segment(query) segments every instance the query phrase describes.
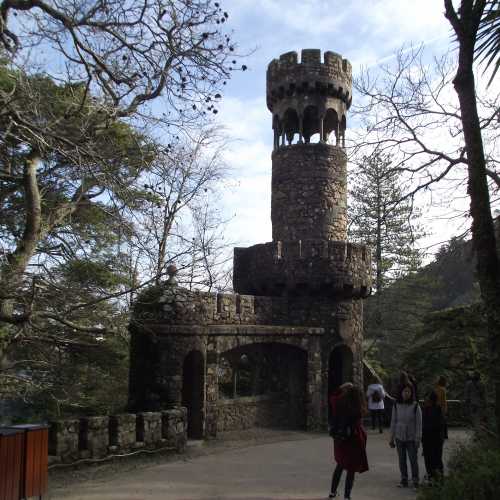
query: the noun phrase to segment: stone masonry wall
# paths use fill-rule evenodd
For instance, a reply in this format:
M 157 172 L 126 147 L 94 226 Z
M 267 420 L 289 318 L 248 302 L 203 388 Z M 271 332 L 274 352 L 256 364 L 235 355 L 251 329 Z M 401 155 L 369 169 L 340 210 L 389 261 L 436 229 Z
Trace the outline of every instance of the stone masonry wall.
M 328 269 L 328 264 L 340 270 L 343 266 L 342 274 L 337 274 L 341 291 L 346 290 L 349 296 L 356 295 L 365 296 L 369 291 L 370 281 L 367 269 L 369 269 L 369 255 L 364 254 L 365 247 L 340 245 L 336 248 L 331 241 L 332 253 L 328 258 L 314 257 L 317 261 L 316 265 L 309 266 L 311 279 L 307 281 L 308 272 L 302 273 L 299 268 L 295 271 L 284 262 L 282 267 L 275 268 L 281 270 L 282 280 L 286 279 L 285 273 L 289 273 L 290 281 L 297 284 L 297 296 L 284 297 L 270 296 L 258 296 L 239 294 L 215 294 L 188 290 L 172 286 L 155 287 L 156 295 L 148 294 L 144 297 L 139 297 L 134 310 L 133 322 L 140 329 L 147 328 L 147 324 L 207 326 L 208 325 L 272 325 L 295 326 L 328 326 L 337 316 L 342 317 L 346 302 L 339 302 L 339 298 L 318 295 L 311 301 L 308 292 L 327 288 L 330 283 L 332 291 L 336 284 L 327 281 L 325 276 L 322 276 L 321 269 Z M 272 255 L 266 252 L 256 252 L 250 275 L 245 283 L 243 275 L 239 282 L 241 287 L 253 287 L 265 282 L 266 263 L 273 260 Z M 251 247 L 250 251 L 257 247 L 272 247 L 273 243 Z M 257 266 L 257 261 L 261 261 L 261 270 Z M 269 281 L 270 272 L 266 276 Z M 353 279 L 353 275 L 361 277 Z
M 317 49 L 304 49 L 301 53 L 301 60 L 299 64 L 297 52 L 289 52 L 281 55 L 279 59 L 275 59 L 268 65 L 267 76 L 267 106 L 272 112 L 280 100 L 294 94 L 307 95 L 320 89 L 323 95 L 335 96 L 349 105 L 351 100 L 352 74 L 352 67 L 347 59 L 343 59 L 341 55 L 330 51 L 324 52 L 324 61 L 321 60 L 321 51 Z
M 83 458 L 102 458 L 109 455 L 129 453 L 141 449 L 170 448 L 180 451 L 184 450 L 187 440 L 187 411 L 183 407 L 159 412 L 150 412 L 138 414 L 124 414 L 109 416 L 86 417 L 78 420 L 74 419 L 61 420 L 50 423 L 49 434 L 49 453 L 62 463 L 71 463 Z
M 370 293 L 371 285 L 371 253 L 366 246 L 341 241 L 315 240 L 281 242 L 279 241 L 255 245 L 248 248 L 235 248 L 233 280 L 234 287 L 239 293 L 260 295 L 279 296 L 287 294 L 298 295 L 314 294 L 323 296 L 323 300 L 333 296 L 364 297 Z
M 222 399 L 217 402 L 217 432 L 245 429 L 256 427 L 285 427 L 290 423 L 289 406 L 285 398 L 279 399 L 274 395 L 272 396 L 243 397 L 236 399 L 230 399 L 226 400 Z
M 347 158 L 345 153 L 340 147 L 324 144 L 296 144 L 275 150 L 272 155 L 272 188 L 271 213 L 273 241 L 294 241 L 310 239 L 339 240 L 346 240 L 347 224 L 346 204 L 347 196 Z

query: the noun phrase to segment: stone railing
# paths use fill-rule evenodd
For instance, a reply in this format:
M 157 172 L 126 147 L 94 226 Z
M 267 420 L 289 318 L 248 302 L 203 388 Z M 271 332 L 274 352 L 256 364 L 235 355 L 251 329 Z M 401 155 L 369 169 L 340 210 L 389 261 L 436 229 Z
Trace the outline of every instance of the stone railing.
M 49 432 L 49 455 L 53 457 L 53 461 L 65 463 L 70 463 L 83 459 L 100 459 L 110 455 L 124 454 L 143 449 L 170 448 L 180 453 L 184 450 L 187 440 L 187 409 L 182 407 L 158 412 L 149 412 L 134 414 L 122 414 L 107 416 L 86 417 L 78 419 L 68 419 L 51 422 Z

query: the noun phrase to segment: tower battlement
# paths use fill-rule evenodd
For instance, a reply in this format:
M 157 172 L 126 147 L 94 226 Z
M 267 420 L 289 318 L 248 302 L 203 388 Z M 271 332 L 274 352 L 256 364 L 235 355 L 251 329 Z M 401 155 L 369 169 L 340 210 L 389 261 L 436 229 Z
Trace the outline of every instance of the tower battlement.
M 345 103 L 348 110 L 352 97 L 352 68 L 350 62 L 337 53 L 328 51 L 323 54 L 323 61 L 320 49 L 302 49 L 301 54 L 301 59 L 299 63 L 298 53 L 294 51 L 282 54 L 279 59 L 275 59 L 268 65 L 267 76 L 267 103 L 269 110 L 273 112 L 276 106 L 283 98 L 295 95 L 304 96 L 318 93 L 340 99 Z

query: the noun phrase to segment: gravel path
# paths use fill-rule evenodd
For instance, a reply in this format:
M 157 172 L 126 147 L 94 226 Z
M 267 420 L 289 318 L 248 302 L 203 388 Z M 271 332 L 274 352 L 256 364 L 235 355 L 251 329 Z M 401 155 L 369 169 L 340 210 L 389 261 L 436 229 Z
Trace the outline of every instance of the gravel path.
M 207 445 L 200 444 L 191 446 L 187 457 L 159 457 L 86 468 L 73 473 L 60 471 L 52 477 L 49 499 L 56 500 L 255 500 L 322 500 L 327 498 L 332 468 L 332 440 L 324 435 L 309 433 L 254 430 L 250 432 L 224 435 L 224 440 Z M 357 476 L 352 495 L 352 500 L 402 500 L 415 498 L 415 493 L 411 489 L 402 490 L 396 487 L 399 479 L 396 452 L 388 447 L 386 434 L 382 435 L 369 431 L 368 442 L 369 472 Z M 463 431 L 451 430 L 446 452 L 467 438 Z M 422 456 L 420 457 L 422 477 L 424 473 Z

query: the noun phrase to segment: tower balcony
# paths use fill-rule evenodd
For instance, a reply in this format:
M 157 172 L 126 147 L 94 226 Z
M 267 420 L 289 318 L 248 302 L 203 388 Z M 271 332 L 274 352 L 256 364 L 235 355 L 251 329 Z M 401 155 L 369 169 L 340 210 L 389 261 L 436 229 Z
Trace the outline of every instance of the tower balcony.
M 277 296 L 296 295 L 316 295 L 336 297 L 340 299 L 351 298 L 362 298 L 368 296 L 371 290 L 371 255 L 368 246 L 341 241 L 323 240 L 305 240 L 303 241 L 276 241 L 245 248 L 234 248 L 234 264 L 233 285 L 236 292 L 242 294 Z

